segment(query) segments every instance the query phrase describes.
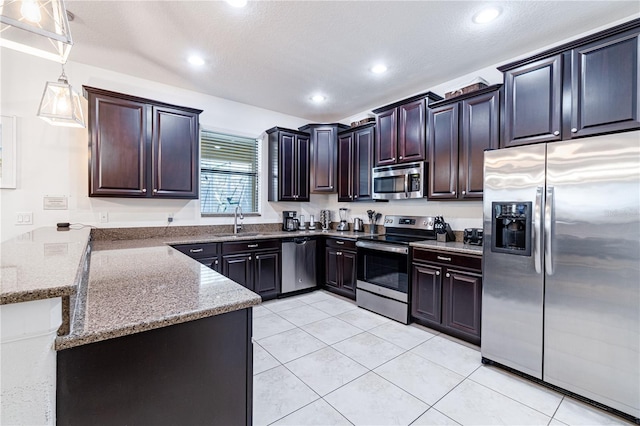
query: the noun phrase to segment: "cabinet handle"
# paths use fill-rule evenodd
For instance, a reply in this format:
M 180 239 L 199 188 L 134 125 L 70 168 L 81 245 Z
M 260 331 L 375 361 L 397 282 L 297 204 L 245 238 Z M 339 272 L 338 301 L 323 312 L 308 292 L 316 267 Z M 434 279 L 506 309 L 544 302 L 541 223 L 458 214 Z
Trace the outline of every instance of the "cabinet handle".
M 403 158 L 403 156 L 399 156 L 399 159 L 402 160 Z
M 196 249 L 189 249 L 190 253 L 198 253 L 203 252 L 203 248 L 200 248 Z
M 256 248 L 260 245 L 258 244 L 248 244 L 248 246 L 246 247 L 251 248 Z
M 219 264 L 219 261 L 217 260 L 215 260 L 214 264 L 217 265 Z
M 358 195 L 356 195 L 353 197 L 357 199 L 358 197 Z
M 450 262 L 452 260 L 451 257 L 437 256 L 437 259 L 440 260 L 444 261 L 448 261 Z
M 336 252 L 336 255 L 340 256 L 341 254 L 342 256 L 342 252 Z
M 340 240 L 336 241 L 336 244 L 343 245 L 344 245 L 344 241 L 338 241 Z
M 158 190 L 157 189 L 153 189 L 153 192 L 154 194 L 158 192 Z
M 450 273 L 446 273 L 446 276 L 447 278 L 450 277 Z
M 252 260 L 252 256 L 249 256 L 248 259 L 250 262 Z
M 571 131 L 573 133 L 577 133 L 578 129 L 577 131 L 577 128 L 572 128 Z
M 555 131 L 554 130 L 553 135 L 557 136 L 561 134 L 560 133 L 559 131 Z
M 258 255 L 254 258 L 257 260 L 259 260 L 259 256 Z
M 452 194 L 455 195 L 456 195 L 456 191 L 453 191 Z
M 466 191 L 462 191 L 462 195 L 466 195 Z
M 390 159 L 392 160 L 390 161 L 394 161 L 397 159 L 394 157 Z
M 435 275 L 439 276 L 441 274 L 439 273 L 441 272 L 437 271 L 436 270 Z
M 143 193 L 146 193 L 147 191 L 146 187 L 145 189 L 144 187 L 142 190 Z

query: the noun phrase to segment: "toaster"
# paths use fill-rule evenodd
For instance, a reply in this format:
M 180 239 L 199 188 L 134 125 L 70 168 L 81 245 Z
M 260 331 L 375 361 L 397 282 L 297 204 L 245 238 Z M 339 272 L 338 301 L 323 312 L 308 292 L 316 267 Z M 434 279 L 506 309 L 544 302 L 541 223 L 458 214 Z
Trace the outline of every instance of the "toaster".
M 483 228 L 465 228 L 463 235 L 463 241 L 465 244 L 478 245 L 482 245 L 483 237 Z

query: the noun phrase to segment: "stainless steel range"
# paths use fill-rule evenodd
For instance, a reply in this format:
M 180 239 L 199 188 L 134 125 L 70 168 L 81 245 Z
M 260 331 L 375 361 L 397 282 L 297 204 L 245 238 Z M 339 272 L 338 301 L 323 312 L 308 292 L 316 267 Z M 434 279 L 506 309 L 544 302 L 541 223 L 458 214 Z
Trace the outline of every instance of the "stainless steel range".
M 426 216 L 399 216 L 387 215 L 384 220 L 385 234 L 360 237 L 356 243 L 358 268 L 357 275 L 356 301 L 358 306 L 380 314 L 405 324 L 409 321 L 409 242 L 432 239 L 436 240 L 435 218 Z

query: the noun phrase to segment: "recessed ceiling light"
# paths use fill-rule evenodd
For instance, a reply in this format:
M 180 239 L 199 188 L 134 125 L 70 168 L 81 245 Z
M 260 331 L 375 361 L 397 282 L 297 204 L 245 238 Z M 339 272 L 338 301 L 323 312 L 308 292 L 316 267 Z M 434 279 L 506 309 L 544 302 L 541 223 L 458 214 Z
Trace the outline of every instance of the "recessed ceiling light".
M 474 15 L 473 20 L 474 23 L 482 24 L 490 22 L 497 18 L 501 13 L 500 9 L 493 7 L 488 8 L 484 9 Z
M 240 8 L 246 6 L 247 4 L 247 0 L 226 0 L 228 4 L 234 7 Z
M 380 74 L 386 72 L 387 70 L 387 66 L 383 64 L 377 64 L 371 68 L 371 71 L 376 74 Z
M 188 61 L 191 65 L 198 66 L 203 66 L 205 63 L 204 59 L 201 57 L 197 55 L 191 55 L 190 57 L 189 55 Z
M 326 98 L 325 96 L 320 94 L 315 94 L 317 95 L 313 95 L 311 98 L 312 101 L 318 103 L 322 102 L 326 100 Z

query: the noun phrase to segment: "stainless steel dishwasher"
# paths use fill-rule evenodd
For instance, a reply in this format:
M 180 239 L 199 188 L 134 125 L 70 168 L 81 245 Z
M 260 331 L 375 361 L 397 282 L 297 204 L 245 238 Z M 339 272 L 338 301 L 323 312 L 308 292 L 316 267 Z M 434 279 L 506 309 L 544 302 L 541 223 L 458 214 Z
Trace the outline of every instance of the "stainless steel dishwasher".
M 311 288 L 316 286 L 316 239 L 307 237 L 295 237 L 282 240 L 282 294 L 289 293 Z

